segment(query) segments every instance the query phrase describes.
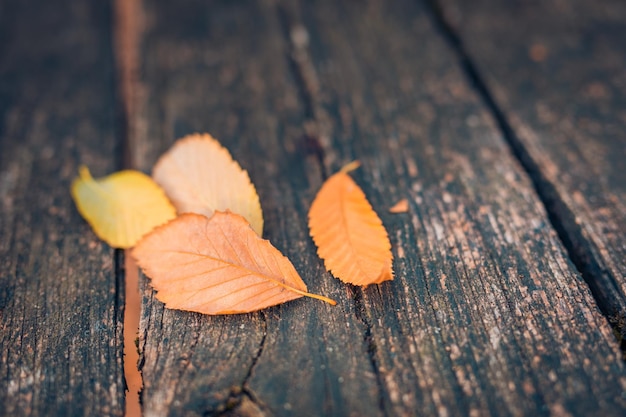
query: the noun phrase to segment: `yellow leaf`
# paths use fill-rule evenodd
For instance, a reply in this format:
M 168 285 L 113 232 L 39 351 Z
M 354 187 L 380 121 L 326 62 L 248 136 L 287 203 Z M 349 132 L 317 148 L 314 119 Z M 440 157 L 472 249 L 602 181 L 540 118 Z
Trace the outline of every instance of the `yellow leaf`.
M 320 299 L 335 305 L 334 301 L 322 296 L 307 293 L 307 288 L 290 261 L 268 242 L 258 236 L 243 217 L 233 213 L 216 211 L 210 219 L 202 215 L 187 213 L 158 228 L 141 240 L 131 253 L 146 275 L 151 278 L 151 284 L 157 292 L 156 297 L 169 308 L 198 312 L 206 314 L 233 314 L 255 311 L 304 296 Z
M 205 215 L 209 217 L 217 210 L 222 211 L 228 210 L 241 215 L 246 218 L 258 235 L 262 236 L 263 226 L 263 217 L 258 195 L 246 171 L 231 157 L 230 153 L 208 134 L 193 134 L 178 140 L 171 149 L 160 158 L 153 170 L 153 178 L 165 191 L 179 213 L 191 212 Z
M 79 177 L 74 180 L 71 186 L 71 193 L 79 212 L 88 222 L 99 237 L 113 247 L 120 248 L 128 248 L 134 246 L 139 239 L 155 227 L 174 218 L 176 214 L 174 208 L 167 199 L 162 191 L 149 176 L 137 171 L 127 170 L 118 172 L 97 180 L 93 179 L 87 167 L 81 166 L 79 170 Z
M 309 223 L 310 233 L 318 249 L 318 254 L 324 261 L 326 267 L 334 276 L 347 283 L 364 286 L 393 279 L 391 244 L 380 219 L 374 211 L 363 192 L 347 173 L 359 166 L 356 162 L 346 166 L 339 172 L 328 178 L 318 193 L 309 211 Z

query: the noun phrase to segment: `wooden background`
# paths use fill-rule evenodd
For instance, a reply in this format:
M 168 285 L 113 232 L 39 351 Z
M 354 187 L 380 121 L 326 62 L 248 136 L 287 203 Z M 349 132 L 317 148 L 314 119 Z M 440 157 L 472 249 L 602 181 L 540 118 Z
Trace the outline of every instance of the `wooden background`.
M 68 193 L 79 164 L 87 164 L 98 177 L 127 166 L 147 172 L 175 139 L 193 132 L 212 132 L 248 171 L 259 192 L 265 217 L 265 236 L 293 262 L 311 291 L 337 299 L 336 307 L 305 298 L 256 313 L 213 317 L 164 309 L 142 276 L 139 341 L 143 412 L 147 416 L 414 416 L 539 416 L 618 416 L 626 414 L 626 373 L 623 348 L 626 326 L 626 3 L 620 0 L 473 1 L 452 0 L 288 1 L 85 1 L 3 0 L 0 11 L 0 415 L 123 415 L 125 402 L 123 366 L 124 256 L 98 240 L 79 216 Z M 326 272 L 308 235 L 306 212 L 325 178 L 355 158 L 363 163 L 353 176 L 383 220 L 392 241 L 396 280 L 365 289 L 344 285 Z M 386 210 L 402 198 L 409 198 L 409 213 L 391 214 Z

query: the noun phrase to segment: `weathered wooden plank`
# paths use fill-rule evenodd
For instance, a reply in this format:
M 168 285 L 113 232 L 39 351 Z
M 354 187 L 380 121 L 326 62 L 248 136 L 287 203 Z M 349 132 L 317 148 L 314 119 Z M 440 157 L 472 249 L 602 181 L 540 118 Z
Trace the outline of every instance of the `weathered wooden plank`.
M 265 236 L 292 261 L 311 291 L 333 297 L 341 302 L 334 308 L 310 299 L 301 299 L 260 313 L 230 317 L 209 317 L 165 309 L 146 291 L 145 312 L 141 323 L 144 385 L 142 399 L 146 415 L 212 414 L 233 406 L 243 399 L 237 410 L 259 409 L 269 413 L 335 413 L 351 410 L 360 415 L 375 413 L 378 408 L 377 382 L 367 353 L 362 322 L 355 316 L 352 290 L 331 279 L 319 280 L 324 274 L 306 230 L 306 210 L 322 181 L 314 153 L 308 153 L 302 129 L 303 109 L 287 57 L 288 45 L 284 38 L 275 8 L 269 3 L 188 2 L 183 6 L 164 1 L 146 2 L 146 13 L 152 23 L 145 34 L 142 79 L 145 91 L 145 114 L 146 136 L 139 138 L 137 157 L 142 168 L 148 169 L 175 138 L 196 131 L 211 131 L 250 173 L 260 195 L 265 217 Z M 258 360 L 271 357 L 271 369 L 262 370 L 272 382 L 258 388 L 248 385 Z
M 266 218 L 265 235 L 292 260 L 311 290 L 339 300 L 335 308 L 305 298 L 259 313 L 215 318 L 164 309 L 146 286 L 144 291 L 141 344 L 145 390 L 141 397 L 146 415 L 365 415 L 556 415 L 621 414 L 625 409 L 626 376 L 616 343 L 586 286 L 567 257 L 526 175 L 516 162 L 479 98 L 472 92 L 454 58 L 422 4 L 410 1 L 333 2 L 191 2 L 183 4 L 158 0 L 145 2 L 147 28 L 142 41 L 140 90 L 144 94 L 135 123 L 146 128 L 138 133 L 133 146 L 138 166 L 147 170 L 176 137 L 197 131 L 212 131 L 250 172 L 260 194 Z M 325 272 L 306 230 L 306 212 L 326 173 L 355 158 L 365 165 L 355 175 L 390 231 L 394 246 L 397 280 L 363 290 L 341 284 Z M 402 197 L 411 199 L 411 213 L 391 216 L 385 210 Z
M 113 170 L 118 142 L 115 137 L 115 105 L 109 7 L 107 2 L 84 2 L 10 1 L 0 4 L 0 358 L 0 415 L 13 416 L 62 415 L 122 415 L 124 394 L 119 283 L 112 250 L 98 240 L 78 214 L 69 195 L 69 186 L 80 162 L 89 165 L 96 175 Z
M 455 414 L 533 414 L 565 412 L 582 415 L 602 412 L 620 414 L 624 409 L 624 371 L 609 331 L 585 285 L 567 259 L 526 176 L 519 168 L 443 43 L 437 36 L 424 7 L 411 2 L 337 3 L 333 2 L 301 3 L 301 22 L 310 34 L 310 60 L 318 76 L 318 89 L 309 93 L 322 135 L 329 138 L 328 149 L 342 162 L 359 158 L 365 166 L 358 176 L 379 212 L 408 193 L 412 201 L 411 213 L 406 219 L 384 216 L 398 248 L 398 280 L 392 285 L 364 292 L 364 307 L 377 351 L 375 358 L 385 393 L 382 406 L 391 414 L 414 414 L 416 410 Z M 334 170 L 340 164 L 328 161 Z
M 626 141 L 623 133 L 626 128 L 626 73 L 623 66 L 626 61 L 626 3 L 619 0 L 604 0 L 596 2 L 577 1 L 507 2 L 482 1 L 469 3 L 455 0 L 440 0 L 447 21 L 461 37 L 467 53 L 484 79 L 511 131 L 511 141 L 536 179 L 537 185 L 563 229 L 563 235 L 604 311 L 621 332 L 626 337 L 626 177 Z

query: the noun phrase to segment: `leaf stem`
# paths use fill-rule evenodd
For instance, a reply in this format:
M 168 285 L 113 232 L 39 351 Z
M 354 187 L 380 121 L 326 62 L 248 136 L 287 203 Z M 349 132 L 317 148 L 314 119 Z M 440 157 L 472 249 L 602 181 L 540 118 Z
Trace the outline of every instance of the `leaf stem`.
M 334 300 L 324 296 L 316 294 L 306 292 L 295 289 L 292 288 L 292 291 L 307 297 L 323 301 L 333 306 L 337 304 L 338 303 Z
M 79 168 L 79 176 L 82 180 L 86 181 L 90 181 L 94 179 L 93 178 L 88 168 L 84 165 L 80 165 Z
M 360 161 L 356 160 L 355 160 L 343 166 L 340 170 L 340 172 L 344 173 L 348 173 L 357 169 L 361 165 Z

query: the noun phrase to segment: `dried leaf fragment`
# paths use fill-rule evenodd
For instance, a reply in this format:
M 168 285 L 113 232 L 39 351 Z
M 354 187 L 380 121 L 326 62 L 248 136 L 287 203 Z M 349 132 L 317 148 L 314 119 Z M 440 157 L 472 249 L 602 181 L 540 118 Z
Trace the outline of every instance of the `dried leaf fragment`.
M 168 200 L 159 186 L 148 176 L 138 171 L 128 170 L 120 171 L 100 179 L 94 179 L 86 166 L 80 166 L 79 171 L 79 177 L 74 180 L 71 186 L 71 193 L 79 212 L 92 227 L 96 235 L 113 247 L 120 248 L 128 248 L 134 246 L 139 239 L 154 228 L 174 218 L 176 214 L 175 209 Z
M 363 192 L 347 173 L 358 166 L 358 163 L 351 163 L 329 178 L 323 185 L 312 204 L 309 213 L 309 222 L 310 234 L 318 248 L 318 254 L 324 261 L 326 267 L 334 276 L 347 283 L 364 286 L 393 279 L 391 245 L 386 231 L 380 219 L 371 206 Z
M 396 214 L 400 213 L 404 213 L 408 212 L 409 206 L 408 201 L 406 198 L 402 198 L 404 199 L 399 200 L 396 204 L 389 208 L 389 212 L 392 213 Z
M 290 261 L 268 242 L 258 236 L 243 217 L 233 213 L 216 211 L 211 218 L 192 213 L 183 214 L 169 223 L 158 228 L 144 238 L 132 251 L 133 256 L 146 275 L 151 278 L 151 285 L 158 291 L 156 297 L 170 308 L 210 314 L 233 314 L 255 311 L 304 296 L 316 298 L 335 304 L 335 302 L 324 297 L 307 293 L 307 288 Z
M 258 195 L 248 175 L 232 157 L 226 148 L 208 134 L 192 134 L 177 141 L 156 163 L 152 175 L 155 181 L 164 189 L 166 194 L 171 200 L 179 213 L 191 212 L 205 215 L 209 217 L 217 210 L 222 211 L 229 210 L 246 218 L 258 235 L 262 236 L 263 226 L 263 217 Z

